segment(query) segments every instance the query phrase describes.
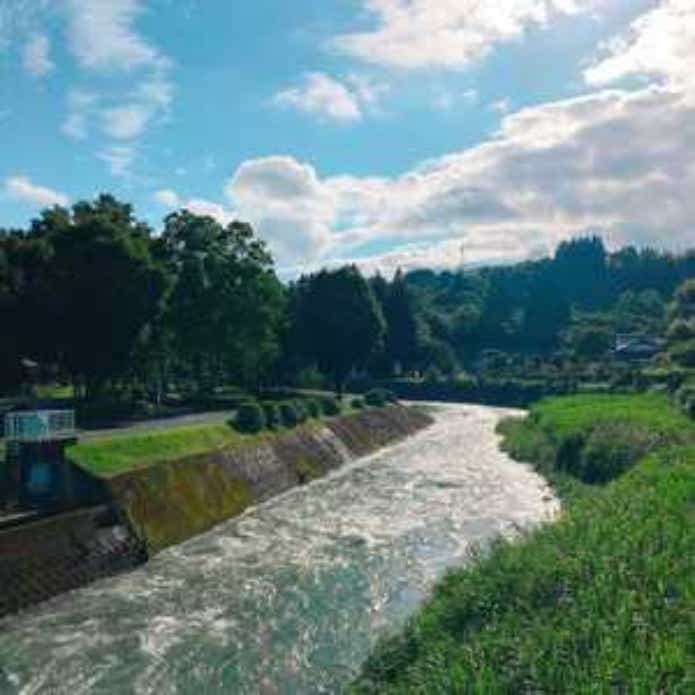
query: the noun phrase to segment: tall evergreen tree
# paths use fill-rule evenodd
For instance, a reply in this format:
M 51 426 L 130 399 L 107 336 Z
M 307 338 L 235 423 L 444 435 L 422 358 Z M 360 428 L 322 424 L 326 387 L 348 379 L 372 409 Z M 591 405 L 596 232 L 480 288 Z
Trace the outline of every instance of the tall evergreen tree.
M 302 337 L 304 354 L 308 360 L 317 364 L 320 370 L 330 376 L 338 393 L 342 393 L 346 379 L 353 368 L 365 368 L 373 354 L 382 348 L 385 329 L 382 313 L 370 287 L 354 264 L 334 271 L 325 270 L 313 275 L 301 278 L 297 286 L 298 298 L 297 312 L 298 332 Z

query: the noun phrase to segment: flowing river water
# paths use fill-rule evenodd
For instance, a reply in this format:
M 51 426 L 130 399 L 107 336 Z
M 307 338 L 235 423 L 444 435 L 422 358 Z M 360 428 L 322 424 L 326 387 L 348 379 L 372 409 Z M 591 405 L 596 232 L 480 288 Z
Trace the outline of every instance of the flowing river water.
M 332 476 L 269 501 L 199 537 L 163 553 L 142 568 L 58 598 L 21 615 L 0 622 L 0 693 L 31 694 L 129 693 L 163 695 L 170 693 L 337 693 L 353 677 L 378 637 L 400 628 L 448 567 L 464 562 L 472 549 L 501 534 L 511 534 L 555 515 L 559 505 L 543 480 L 525 466 L 513 462 L 500 452 L 494 425 L 510 411 L 473 406 L 441 406 L 436 409 L 436 424 L 404 442 L 347 466 Z

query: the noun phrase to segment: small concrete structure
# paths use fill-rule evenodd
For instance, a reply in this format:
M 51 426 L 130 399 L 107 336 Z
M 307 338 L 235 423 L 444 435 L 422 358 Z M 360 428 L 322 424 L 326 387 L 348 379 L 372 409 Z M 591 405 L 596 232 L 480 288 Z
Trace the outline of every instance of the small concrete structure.
M 73 480 L 73 466 L 66 460 L 65 451 L 67 446 L 77 442 L 74 411 L 34 410 L 12 412 L 5 415 L 6 465 L 5 495 L 13 506 L 19 509 L 34 509 L 53 510 L 70 508 L 75 505 L 75 486 Z

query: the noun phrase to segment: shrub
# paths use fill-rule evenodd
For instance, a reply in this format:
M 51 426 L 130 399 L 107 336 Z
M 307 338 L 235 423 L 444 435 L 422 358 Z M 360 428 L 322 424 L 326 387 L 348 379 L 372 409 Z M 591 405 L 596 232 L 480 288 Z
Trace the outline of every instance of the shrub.
M 298 423 L 303 423 L 307 421 L 309 417 L 309 413 L 306 406 L 304 401 L 298 399 L 294 401 L 294 405 L 297 416 Z
M 673 362 L 682 366 L 690 368 L 695 367 L 695 339 L 690 339 L 690 340 L 674 345 L 669 352 L 670 357 Z
M 395 398 L 390 392 L 385 389 L 373 389 L 364 394 L 364 402 L 368 405 L 370 405 L 376 408 L 382 408 L 387 402 L 391 402 L 390 398 Z
M 691 418 L 695 418 L 695 382 L 689 382 L 680 387 L 676 394 L 676 400 L 680 408 Z
M 336 398 L 332 397 L 325 397 L 321 399 L 321 407 L 325 415 L 330 416 L 335 416 L 340 414 L 341 410 L 341 406 L 339 402 Z
M 314 399 L 308 399 L 304 401 L 304 404 L 308 413 L 311 418 L 319 418 L 321 415 L 321 408 L 319 403 Z
M 281 420 L 283 425 L 290 428 L 295 427 L 300 423 L 294 402 L 288 401 L 280 404 L 279 408 Z
M 271 402 L 267 402 L 262 404 L 263 411 L 266 421 L 266 426 L 269 428 L 275 428 L 281 424 L 281 420 L 279 410 L 277 404 Z
M 609 423 L 596 424 L 587 439 L 581 457 L 581 469 L 578 476 L 582 481 L 591 484 L 599 484 L 606 483 L 616 478 L 634 465 L 645 455 L 659 445 L 660 437 L 653 432 L 632 423 Z
M 353 409 L 358 410 L 364 409 L 365 405 L 365 403 L 363 399 L 358 397 L 352 399 L 350 404 Z
M 459 372 L 453 379 L 453 385 L 456 390 L 460 392 L 469 392 L 475 389 L 476 385 L 476 381 L 474 377 L 465 372 Z
M 398 402 L 398 398 L 396 394 L 392 391 L 387 389 L 382 389 L 383 394 L 384 396 L 384 400 L 388 403 L 394 404 Z
M 266 419 L 263 408 L 257 403 L 253 402 L 248 402 L 240 405 L 237 411 L 235 422 L 236 427 L 240 432 L 251 433 L 258 433 L 266 427 Z

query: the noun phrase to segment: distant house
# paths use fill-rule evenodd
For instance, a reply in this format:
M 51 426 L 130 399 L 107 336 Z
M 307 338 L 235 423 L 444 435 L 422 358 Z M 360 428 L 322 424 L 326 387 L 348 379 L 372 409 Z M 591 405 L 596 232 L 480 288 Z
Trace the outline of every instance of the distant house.
M 617 334 L 614 351 L 615 358 L 627 361 L 646 361 L 651 359 L 663 350 L 665 344 L 663 339 L 651 336 L 630 334 Z

